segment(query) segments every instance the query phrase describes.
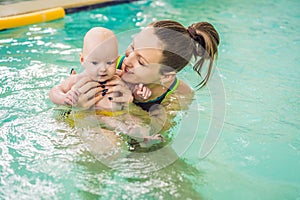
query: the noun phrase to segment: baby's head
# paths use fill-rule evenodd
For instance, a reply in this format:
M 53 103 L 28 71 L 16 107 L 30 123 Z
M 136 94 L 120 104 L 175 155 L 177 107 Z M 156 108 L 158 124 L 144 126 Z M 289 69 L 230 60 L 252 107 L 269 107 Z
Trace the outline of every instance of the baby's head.
M 80 56 L 80 61 L 86 72 L 88 73 L 92 80 L 102 82 L 111 79 L 115 73 L 116 69 L 116 63 L 118 55 L 118 44 L 117 39 L 113 32 L 105 28 L 101 27 L 96 27 L 89 30 L 86 34 L 84 38 L 83 50 Z

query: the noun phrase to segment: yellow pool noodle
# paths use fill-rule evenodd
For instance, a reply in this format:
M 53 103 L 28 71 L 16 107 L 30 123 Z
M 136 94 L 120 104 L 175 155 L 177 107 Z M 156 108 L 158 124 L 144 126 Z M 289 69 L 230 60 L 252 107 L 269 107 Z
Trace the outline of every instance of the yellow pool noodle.
M 13 16 L 6 17 L 0 18 L 0 30 L 18 27 L 21 26 L 26 26 L 26 25 L 38 23 L 50 21 L 62 18 L 65 16 L 65 12 L 63 8 L 62 7 L 58 7 L 58 8 L 49 9 L 31 13 Z

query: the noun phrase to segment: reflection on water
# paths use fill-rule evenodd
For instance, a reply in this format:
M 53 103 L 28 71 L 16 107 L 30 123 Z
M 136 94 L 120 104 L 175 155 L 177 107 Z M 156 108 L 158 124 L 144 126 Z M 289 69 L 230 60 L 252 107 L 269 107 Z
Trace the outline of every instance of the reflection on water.
M 185 198 L 198 199 L 202 199 L 200 193 L 197 189 L 196 182 L 201 179 L 201 173 L 183 160 L 179 159 L 171 165 L 158 171 L 147 172 L 147 166 L 143 163 L 138 162 L 134 159 L 127 157 L 120 166 L 123 166 L 117 170 L 107 169 L 102 163 L 95 161 L 97 162 L 89 163 L 85 162 L 81 169 L 89 175 L 87 176 L 80 176 L 78 181 L 81 186 L 79 196 L 88 198 L 90 196 L 106 198 L 121 198 L 144 199 L 154 198 L 155 199 L 181 199 Z
M 96 133 L 88 129 L 88 133 L 84 133 L 83 129 L 77 129 L 77 134 L 82 140 L 82 145 L 86 148 L 79 157 L 76 162 L 79 166 L 80 170 L 77 171 L 77 187 L 78 191 L 76 195 L 81 198 L 91 198 L 116 199 L 120 198 L 141 199 L 147 199 L 151 198 L 158 199 L 169 199 L 174 198 L 181 199 L 185 198 L 198 199 L 202 199 L 200 192 L 193 185 L 197 183 L 197 180 L 201 179 L 201 173 L 195 167 L 179 157 L 170 146 L 166 148 L 158 154 L 153 152 L 147 153 L 141 153 L 129 151 L 128 147 L 119 145 L 115 146 L 111 149 L 107 149 L 110 147 L 112 140 L 107 138 L 103 139 L 108 134 L 113 134 L 102 130 L 96 129 Z M 172 162 L 165 166 L 166 159 L 170 159 Z M 104 152 L 108 150 L 109 154 Z

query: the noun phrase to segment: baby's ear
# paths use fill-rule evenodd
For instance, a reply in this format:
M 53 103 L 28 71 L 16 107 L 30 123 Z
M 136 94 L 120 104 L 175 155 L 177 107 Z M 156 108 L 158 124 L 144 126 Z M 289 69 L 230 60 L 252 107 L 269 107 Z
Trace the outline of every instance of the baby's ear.
M 72 68 L 70 74 L 72 75 L 76 74 L 76 72 L 74 68 Z
M 80 53 L 80 63 L 82 64 L 84 62 L 84 58 L 82 53 Z

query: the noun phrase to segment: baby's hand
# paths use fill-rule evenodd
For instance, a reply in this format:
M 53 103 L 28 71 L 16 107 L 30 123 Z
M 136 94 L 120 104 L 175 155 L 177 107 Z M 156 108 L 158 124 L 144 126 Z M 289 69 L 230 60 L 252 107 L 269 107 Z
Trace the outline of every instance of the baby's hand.
M 72 88 L 72 89 L 67 92 L 65 98 L 64 102 L 66 102 L 64 103 L 68 105 L 75 106 L 78 102 L 78 98 L 80 94 L 79 91 L 76 90 Z
M 134 92 L 133 91 L 134 98 L 140 100 L 144 100 L 148 99 L 151 95 L 152 93 L 150 89 L 145 86 L 141 83 L 139 85 L 135 85 Z

